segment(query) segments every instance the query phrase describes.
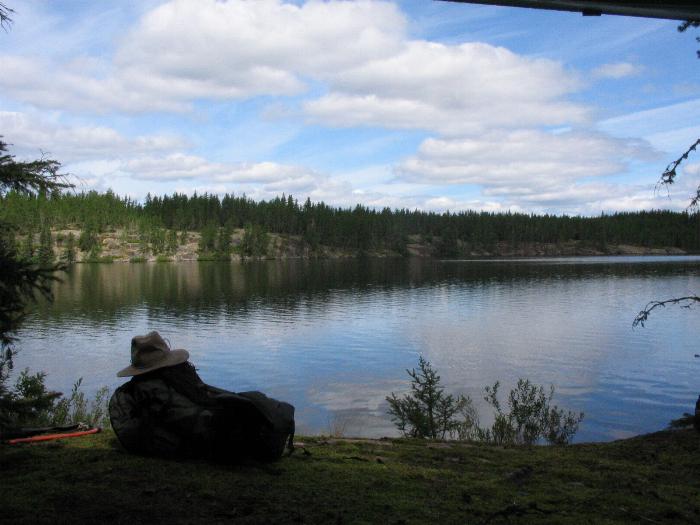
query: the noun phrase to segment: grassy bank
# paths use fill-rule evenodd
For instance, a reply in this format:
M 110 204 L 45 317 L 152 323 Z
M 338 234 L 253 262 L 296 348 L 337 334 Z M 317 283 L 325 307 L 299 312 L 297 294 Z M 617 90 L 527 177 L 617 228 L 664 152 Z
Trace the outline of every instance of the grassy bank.
M 0 448 L 3 488 L 0 523 L 148 523 L 156 521 L 172 523 L 396 523 L 700 523 L 700 434 L 690 430 L 657 433 L 610 443 L 573 445 L 566 447 L 505 448 L 492 446 L 403 440 L 349 440 L 305 438 L 295 454 L 271 465 L 222 466 L 193 461 L 171 461 L 130 456 L 120 449 L 112 432 L 60 442 Z

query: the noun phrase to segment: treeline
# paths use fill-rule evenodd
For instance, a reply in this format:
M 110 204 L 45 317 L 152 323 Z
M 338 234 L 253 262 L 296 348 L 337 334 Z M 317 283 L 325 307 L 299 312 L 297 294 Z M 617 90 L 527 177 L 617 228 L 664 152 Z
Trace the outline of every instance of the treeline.
M 301 236 L 313 249 L 321 245 L 351 250 L 392 249 L 404 254 L 411 235 L 418 235 L 437 246 L 439 255 L 457 255 L 467 247 L 488 248 L 502 242 L 515 246 L 524 243 L 559 243 L 579 241 L 603 248 L 610 244 L 628 244 L 649 247 L 674 247 L 693 252 L 700 251 L 700 216 L 696 213 L 661 211 L 623 212 L 592 217 L 480 212 L 439 213 L 404 209 L 374 209 L 360 205 L 350 208 L 333 207 L 321 202 L 299 202 L 290 195 L 257 202 L 245 196 L 204 194 L 189 196 L 177 193 L 169 196 L 148 196 L 143 203 L 109 192 L 101 193 L 92 191 L 80 193 L 68 192 L 31 196 L 10 192 L 0 199 L 0 219 L 13 224 L 26 233 L 38 233 L 49 225 L 53 229 L 77 228 L 83 231 L 98 232 L 119 228 L 148 232 L 200 231 L 212 244 L 221 232 L 243 227 L 259 236 L 267 232 Z

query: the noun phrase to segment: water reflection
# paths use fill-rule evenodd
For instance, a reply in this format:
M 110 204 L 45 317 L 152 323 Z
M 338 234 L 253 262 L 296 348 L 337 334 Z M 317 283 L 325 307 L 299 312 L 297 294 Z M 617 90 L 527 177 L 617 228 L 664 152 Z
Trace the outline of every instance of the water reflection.
M 450 262 L 415 260 L 281 261 L 241 264 L 217 263 L 77 265 L 55 289 L 55 303 L 40 305 L 24 326 L 18 365 L 49 371 L 49 385 L 65 390 L 81 375 L 87 388 L 120 384 L 113 374 L 128 363 L 130 337 L 156 328 L 177 347 L 188 348 L 205 381 L 235 390 L 260 389 L 296 404 L 301 430 L 328 431 L 329 425 L 342 421 L 348 433 L 373 436 L 392 434 L 384 396 L 408 388 L 404 369 L 416 365 L 419 352 L 432 361 L 451 390 L 467 393 L 479 403 L 483 386 L 500 379 L 506 388 L 520 377 L 557 385 L 560 404 L 587 413 L 578 439 L 606 439 L 657 429 L 693 405 L 697 389 L 696 342 L 700 333 L 694 312 L 666 308 L 646 329 L 631 330 L 632 317 L 649 299 L 681 295 L 700 290 L 700 258 L 632 258 L 616 258 Z

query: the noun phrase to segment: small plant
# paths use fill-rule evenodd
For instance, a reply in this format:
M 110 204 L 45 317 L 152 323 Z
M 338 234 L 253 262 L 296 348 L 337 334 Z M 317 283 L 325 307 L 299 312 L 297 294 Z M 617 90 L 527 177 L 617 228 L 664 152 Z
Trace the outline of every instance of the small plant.
M 501 445 L 532 445 L 543 440 L 551 444 L 563 445 L 569 443 L 577 431 L 584 414 L 565 411 L 551 404 L 555 391 L 552 385 L 546 394 L 544 387 L 532 384 L 529 380 L 520 378 L 509 394 L 507 404 L 508 412 L 504 411 L 498 398 L 499 382 L 490 387 L 485 388 L 485 401 L 495 409 L 494 424 L 489 428 L 479 430 L 480 440 Z
M 85 393 L 80 390 L 83 378 L 79 378 L 73 386 L 69 397 L 61 397 L 52 408 L 50 412 L 51 419 L 49 424 L 56 425 L 63 425 L 78 422 L 85 423 L 90 426 L 106 426 L 109 422 L 108 409 L 109 393 L 109 389 L 105 387 L 100 388 L 96 393 L 92 401 L 88 401 Z
M 546 393 L 544 387 L 532 384 L 528 379 L 519 379 L 517 384 L 508 395 L 506 411 L 502 406 L 498 396 L 500 382 L 485 388 L 485 400 L 495 411 L 493 424 L 486 428 L 479 426 L 479 419 L 470 397 L 462 395 L 456 396 L 445 394 L 440 382 L 440 376 L 421 355 L 418 370 L 407 371 L 412 380 L 410 393 L 400 398 L 393 392 L 387 399 L 392 420 L 405 437 L 444 439 L 448 437 L 463 440 L 476 441 L 502 445 L 532 445 L 543 441 L 558 445 L 569 444 L 585 414 L 565 411 L 552 404 L 554 393 L 553 385 Z
M 1 403 L 3 416 L 0 420 L 3 426 L 11 427 L 22 426 L 40 426 L 52 423 L 50 413 L 61 393 L 47 390 L 45 384 L 46 373 L 40 372 L 31 375 L 27 368 L 19 374 L 13 389 L 3 392 Z
M 347 431 L 350 421 L 348 417 L 336 413 L 331 414 L 327 420 L 328 436 L 334 438 L 341 438 L 346 436 Z
M 47 390 L 45 383 L 46 374 L 42 372 L 31 374 L 27 368 L 19 374 L 13 389 L 7 389 L 0 394 L 0 426 L 7 428 L 65 425 L 65 424 L 82 422 L 92 426 L 97 425 L 104 426 L 108 424 L 108 417 L 107 406 L 110 392 L 106 386 L 97 391 L 92 401 L 88 400 L 85 393 L 81 391 L 82 377 L 73 385 L 70 396 L 64 398 L 61 393 Z
M 146 262 L 147 259 L 145 257 L 141 256 L 134 256 L 129 259 L 129 262 L 134 263 L 142 263 Z
M 447 437 L 459 436 L 460 432 L 465 435 L 469 433 L 472 424 L 464 425 L 464 421 L 460 421 L 457 416 L 473 412 L 471 399 L 462 395 L 455 397 L 444 393 L 444 389 L 440 384 L 440 377 L 427 360 L 420 355 L 418 369 L 406 370 L 412 379 L 411 386 L 411 392 L 400 398 L 393 392 L 386 399 L 390 406 L 389 412 L 394 422 L 404 436 L 418 438 L 443 439 Z

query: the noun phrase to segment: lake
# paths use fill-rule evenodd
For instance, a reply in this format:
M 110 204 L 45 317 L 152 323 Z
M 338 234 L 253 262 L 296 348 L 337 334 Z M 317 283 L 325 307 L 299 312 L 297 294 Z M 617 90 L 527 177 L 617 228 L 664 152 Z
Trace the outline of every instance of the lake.
M 104 384 L 113 389 L 124 381 L 114 374 L 129 363 L 131 336 L 157 330 L 176 348 L 186 348 L 204 381 L 233 391 L 258 390 L 296 405 L 298 434 L 343 430 L 346 435 L 374 437 L 397 434 L 386 412 L 385 395 L 406 391 L 410 383 L 405 370 L 417 366 L 419 354 L 424 355 L 439 372 L 448 391 L 472 396 L 485 424 L 491 412 L 483 401 L 483 387 L 501 381 L 503 397 L 520 376 L 556 388 L 555 402 L 561 407 L 586 413 L 575 441 L 611 440 L 664 428 L 669 420 L 693 409 L 700 387 L 700 359 L 695 358 L 700 338 L 699 311 L 670 307 L 655 311 L 645 328 L 632 328 L 633 317 L 649 301 L 700 292 L 700 257 L 599 257 L 511 260 L 444 261 L 417 259 L 301 260 L 240 263 L 215 262 L 75 265 L 55 289 L 55 303 L 38 305 L 22 327 L 16 369 L 46 370 L 48 386 L 67 393 L 79 376 L 89 394 Z

